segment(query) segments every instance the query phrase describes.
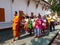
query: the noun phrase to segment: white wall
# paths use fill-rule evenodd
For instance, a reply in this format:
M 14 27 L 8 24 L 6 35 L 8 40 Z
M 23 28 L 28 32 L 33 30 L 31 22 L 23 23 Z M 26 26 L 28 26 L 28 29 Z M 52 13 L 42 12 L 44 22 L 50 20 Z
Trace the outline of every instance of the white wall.
M 32 11 L 33 12 L 35 16 L 35 2 L 31 0 L 29 7 L 27 8 L 27 12 L 30 16 Z
M 21 10 L 26 14 L 31 15 L 31 11 L 32 13 L 33 11 L 34 15 L 38 15 L 39 12 L 42 16 L 43 15 L 45 14 L 45 12 L 46 11 L 42 10 L 42 6 L 39 4 L 38 8 L 36 10 L 36 3 L 35 2 L 31 0 L 31 2 L 28 8 L 27 5 L 27 0 L 14 0 L 14 3 L 12 4 L 11 0 L 0 0 L 0 8 L 4 8 L 5 10 L 5 21 L 11 21 L 12 20 L 14 11 L 17 11 L 19 15 L 19 10 Z M 12 5 L 12 9 L 11 7 Z
M 0 0 L 0 8 L 4 8 L 5 10 L 5 21 L 8 22 L 6 21 L 11 21 L 11 11 L 10 0 Z
M 26 9 L 27 5 L 26 1 L 27 2 L 26 0 L 14 0 L 14 3 L 12 5 L 13 10 L 12 8 L 13 13 L 15 11 L 17 11 L 19 14 L 19 10 L 22 10 L 26 15 Z
M 27 13 L 30 17 L 32 11 L 34 14 L 34 15 L 38 15 L 39 12 L 41 15 L 44 15 L 45 13 L 44 9 L 43 11 L 41 6 L 40 4 L 36 10 L 36 3 L 35 2 L 31 0 L 29 7 L 27 7 L 27 0 L 14 0 L 14 2 L 12 6 L 13 6 L 13 11 L 12 9 L 13 13 L 15 11 L 19 12 L 19 10 L 23 10 L 25 14 Z
M 34 12 L 35 15 L 35 2 L 31 1 L 30 5 L 29 6 L 28 8 L 27 5 L 27 0 L 14 0 L 14 2 L 12 6 L 13 6 L 13 13 L 15 11 L 19 12 L 19 10 L 23 10 L 25 14 L 31 15 L 31 12 Z
M 42 9 L 42 5 L 39 4 L 38 8 L 36 10 L 37 13 L 36 14 L 37 16 L 39 12 L 42 16 L 45 15 L 45 11 L 43 10 Z

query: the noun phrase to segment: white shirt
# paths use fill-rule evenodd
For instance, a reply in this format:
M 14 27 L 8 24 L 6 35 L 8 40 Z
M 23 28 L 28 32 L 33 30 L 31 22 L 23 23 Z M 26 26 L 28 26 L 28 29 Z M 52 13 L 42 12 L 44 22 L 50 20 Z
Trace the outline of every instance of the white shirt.
M 28 22 L 28 19 L 25 19 L 26 22 Z
M 53 17 L 50 18 L 52 18 L 51 21 L 56 21 L 54 20 L 56 19 L 54 15 Z

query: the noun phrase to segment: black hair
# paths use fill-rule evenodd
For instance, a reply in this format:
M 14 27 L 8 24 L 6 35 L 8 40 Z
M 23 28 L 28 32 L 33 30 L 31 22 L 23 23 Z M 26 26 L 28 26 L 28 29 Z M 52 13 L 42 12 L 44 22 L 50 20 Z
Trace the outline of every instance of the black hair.
M 24 15 L 23 17 L 22 15 L 22 19 L 25 19 Z
M 38 18 L 41 18 L 40 12 L 38 15 Z
M 15 14 L 17 14 L 17 11 L 15 11 Z
M 26 18 L 29 18 L 29 16 L 26 16 Z

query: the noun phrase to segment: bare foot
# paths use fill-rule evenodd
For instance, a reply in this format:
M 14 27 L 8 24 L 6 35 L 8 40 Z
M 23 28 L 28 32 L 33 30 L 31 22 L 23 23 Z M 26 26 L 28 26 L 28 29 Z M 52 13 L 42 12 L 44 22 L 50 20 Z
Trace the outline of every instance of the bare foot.
M 12 39 L 12 44 L 15 40 L 16 39 Z
M 37 38 L 37 36 L 34 36 L 34 38 Z

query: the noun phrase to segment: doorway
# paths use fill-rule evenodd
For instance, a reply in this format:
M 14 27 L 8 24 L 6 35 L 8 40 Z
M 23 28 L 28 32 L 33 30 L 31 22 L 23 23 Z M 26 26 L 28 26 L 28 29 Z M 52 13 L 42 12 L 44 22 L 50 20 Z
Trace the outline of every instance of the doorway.
M 4 22 L 5 20 L 5 15 L 4 8 L 0 8 L 0 22 Z

